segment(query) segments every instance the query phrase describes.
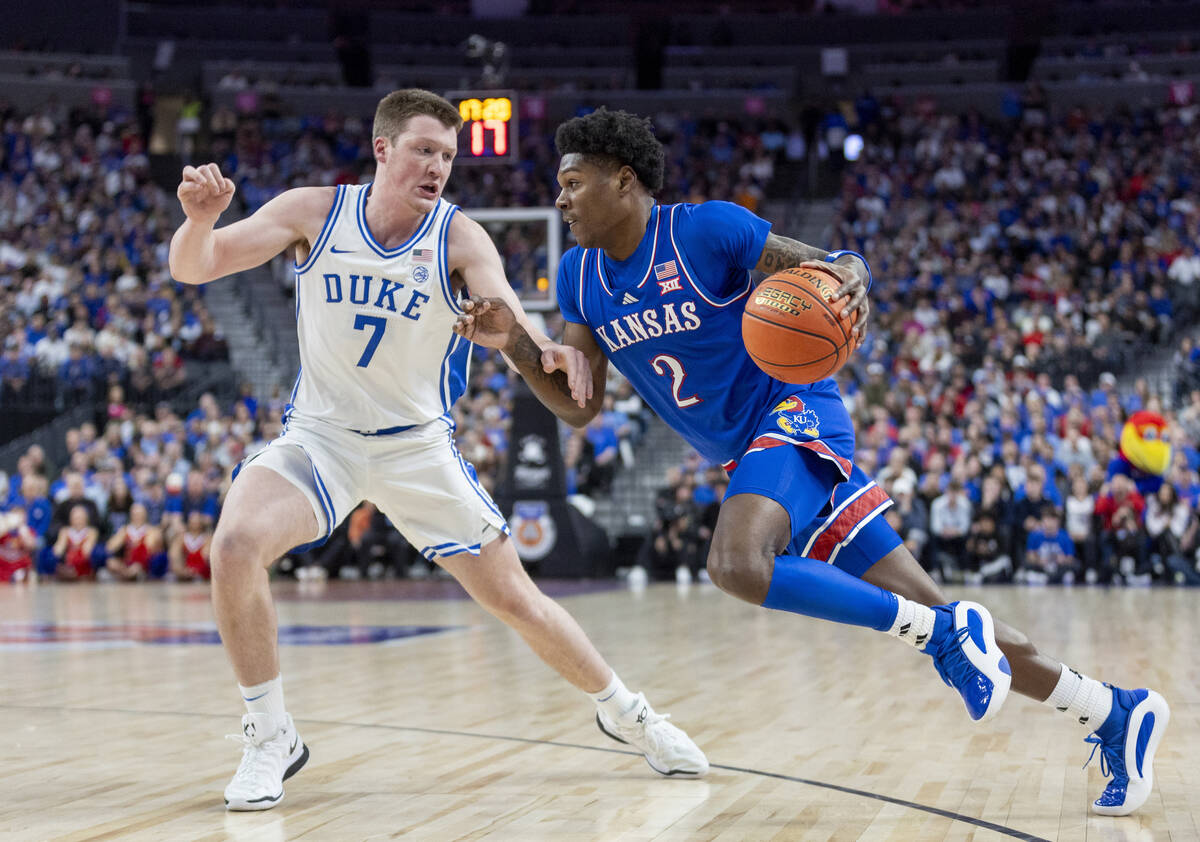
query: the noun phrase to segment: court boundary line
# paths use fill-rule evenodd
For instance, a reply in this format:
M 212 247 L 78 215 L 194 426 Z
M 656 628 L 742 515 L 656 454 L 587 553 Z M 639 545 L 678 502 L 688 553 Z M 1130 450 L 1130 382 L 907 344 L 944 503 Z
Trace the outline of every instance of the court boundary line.
M 817 780 L 756 769 L 710 762 L 710 768 L 792 782 L 883 802 L 927 813 L 992 831 L 1025 842 L 1052 842 L 1047 839 L 996 823 L 947 810 L 882 794 Z M 298 722 L 325 726 L 363 728 L 462 737 L 548 746 L 617 754 L 643 758 L 641 753 L 624 749 L 586 745 L 557 741 L 465 731 L 376 723 L 302 718 Z M 0 702 L 0 709 L 29 710 L 67 712 L 178 716 L 182 717 L 229 718 L 230 714 L 201 713 L 180 711 L 138 710 L 124 708 L 53 706 Z

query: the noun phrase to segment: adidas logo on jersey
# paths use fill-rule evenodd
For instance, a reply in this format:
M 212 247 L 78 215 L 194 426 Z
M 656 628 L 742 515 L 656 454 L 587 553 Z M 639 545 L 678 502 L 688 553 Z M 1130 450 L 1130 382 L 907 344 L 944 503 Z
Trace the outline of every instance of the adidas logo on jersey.
M 628 292 L 626 292 L 621 302 L 623 305 L 627 305 L 637 303 L 638 299 Z

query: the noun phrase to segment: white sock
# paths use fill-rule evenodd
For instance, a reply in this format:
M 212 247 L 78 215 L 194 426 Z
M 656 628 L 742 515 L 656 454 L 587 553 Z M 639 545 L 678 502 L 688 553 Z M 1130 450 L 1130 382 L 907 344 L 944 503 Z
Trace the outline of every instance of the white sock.
M 618 719 L 637 704 L 638 697 L 626 688 L 621 680 L 614 671 L 610 682 L 602 691 L 588 694 L 605 713 L 612 719 Z
M 892 626 L 886 633 L 922 650 L 929 640 L 935 625 L 935 612 L 931 608 L 907 599 L 897 594 L 898 606 L 897 616 Z
M 1112 692 L 1111 688 L 1096 680 L 1083 675 L 1064 664 L 1056 686 L 1044 703 L 1064 712 L 1093 731 L 1101 727 L 1111 712 L 1112 700 Z
M 248 712 L 253 713 L 266 713 L 270 715 L 278 728 L 283 728 L 286 724 L 286 711 L 282 685 L 281 674 L 271 680 L 250 686 L 238 685 Z

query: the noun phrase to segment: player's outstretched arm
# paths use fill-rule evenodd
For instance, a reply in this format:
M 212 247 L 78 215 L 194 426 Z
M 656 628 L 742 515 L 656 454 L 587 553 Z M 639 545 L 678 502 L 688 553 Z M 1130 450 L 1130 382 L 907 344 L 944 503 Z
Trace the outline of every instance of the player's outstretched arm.
M 858 343 L 865 335 L 867 322 L 870 314 L 870 307 L 867 295 L 869 280 L 866 267 L 863 261 L 852 255 L 843 255 L 831 263 L 824 261 L 829 252 L 775 234 L 768 234 L 763 250 L 755 269 L 768 275 L 790 268 L 811 264 L 836 273 L 843 282 L 838 291 L 838 299 L 849 298 L 842 312 L 843 318 L 858 311 L 853 330 Z
M 171 238 L 169 264 L 174 280 L 190 284 L 201 284 L 260 265 L 297 241 L 311 242 L 318 232 L 307 230 L 320 224 L 333 202 L 335 187 L 306 187 L 287 191 L 273 199 L 248 218 L 216 230 L 214 226 L 234 196 L 234 183 L 220 174 L 217 164 L 206 164 L 199 167 L 185 167 L 177 195 L 187 218 Z
M 607 359 L 583 326 L 568 323 L 563 344 L 554 343 L 530 325 L 521 323 L 506 301 L 500 298 L 474 297 L 463 302 L 464 315 L 459 317 L 454 327 L 455 332 L 476 343 L 501 350 L 517 369 L 543 404 L 560 418 L 573 426 L 582 428 L 595 417 L 602 405 L 607 372 Z M 574 329 L 583 329 L 585 336 L 574 336 Z
M 541 401 L 558 416 L 574 426 L 584 426 L 598 411 L 602 401 L 607 361 L 589 335 L 597 360 L 578 346 L 554 343 L 532 324 L 506 279 L 500 259 L 493 243 L 481 226 L 460 214 L 452 220 L 448 247 L 449 269 L 462 275 L 471 298 L 463 302 L 464 316 L 459 316 L 454 331 L 475 343 L 502 350 Z M 598 367 L 600 373 L 596 389 Z
M 608 361 L 585 326 L 567 323 L 562 344 L 552 344 L 539 350 L 534 337 L 518 332 L 503 351 L 521 373 L 542 403 L 564 421 L 579 429 L 585 426 L 598 414 L 602 406 L 606 382 Z M 565 385 L 560 375 L 565 372 L 568 376 Z

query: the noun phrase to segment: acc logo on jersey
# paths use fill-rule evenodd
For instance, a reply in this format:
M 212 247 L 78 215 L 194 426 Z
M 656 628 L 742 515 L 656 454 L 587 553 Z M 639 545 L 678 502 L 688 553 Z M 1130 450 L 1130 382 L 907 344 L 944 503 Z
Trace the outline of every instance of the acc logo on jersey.
M 801 434 L 815 438 L 819 438 L 819 418 L 815 412 L 807 408 L 802 400 L 796 397 L 790 397 L 780 402 L 771 412 L 776 416 L 776 424 L 789 435 L 797 435 Z
M 424 266 L 417 266 L 413 269 L 412 276 L 413 281 L 417 283 L 422 283 L 429 279 L 429 270 Z

